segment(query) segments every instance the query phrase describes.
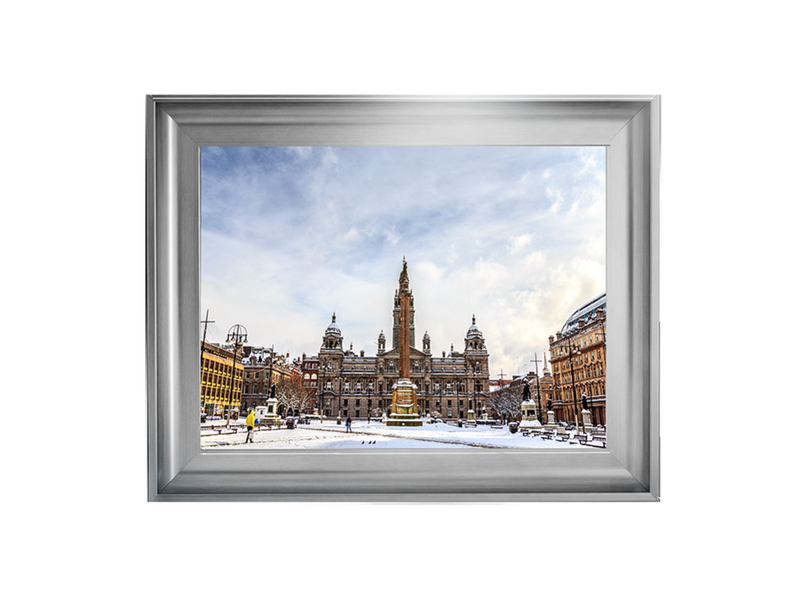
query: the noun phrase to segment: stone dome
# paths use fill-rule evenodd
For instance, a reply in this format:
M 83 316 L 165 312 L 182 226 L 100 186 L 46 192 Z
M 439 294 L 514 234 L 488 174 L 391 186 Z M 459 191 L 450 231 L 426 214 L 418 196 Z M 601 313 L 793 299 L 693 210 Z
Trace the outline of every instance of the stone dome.
M 341 332 L 336 322 L 336 318 L 335 313 L 333 313 L 332 320 L 331 324 L 327 328 L 325 335 L 331 335 L 339 337 L 341 336 Z
M 606 293 L 604 293 L 584 305 L 573 313 L 567 320 L 559 333 L 564 335 L 578 329 L 579 324 L 589 319 L 597 312 L 601 312 L 604 316 L 606 312 Z
M 478 338 L 478 337 L 482 338 L 482 332 L 478 328 L 476 324 L 475 316 L 473 314 L 472 323 L 467 332 L 467 339 L 472 338 Z

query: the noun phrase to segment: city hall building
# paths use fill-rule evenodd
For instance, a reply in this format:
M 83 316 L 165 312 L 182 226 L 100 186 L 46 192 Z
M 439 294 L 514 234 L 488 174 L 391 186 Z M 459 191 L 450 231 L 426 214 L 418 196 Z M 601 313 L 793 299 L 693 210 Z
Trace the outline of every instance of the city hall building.
M 419 413 L 423 416 L 432 415 L 447 419 L 465 419 L 470 409 L 478 412 L 483 406 L 483 394 L 489 390 L 488 354 L 482 332 L 477 327 L 474 316 L 464 339 L 464 348 L 462 352 L 452 350 L 439 356 L 432 355 L 430 337 L 426 331 L 421 340 L 421 349 L 415 348 L 415 320 L 414 299 L 411 292 L 409 307 L 409 324 L 402 326 L 399 289 L 394 296 L 392 338 L 390 348 L 386 348 L 386 336 L 380 331 L 376 356 L 367 356 L 343 349 L 343 337 L 334 313 L 331 324 L 326 329 L 318 356 L 317 378 L 318 384 L 318 406 L 324 416 L 363 419 L 389 414 L 394 385 L 400 378 L 400 353 L 401 329 L 409 329 L 409 349 L 410 379 L 416 387 Z M 402 278 L 407 279 L 407 266 L 403 264 Z

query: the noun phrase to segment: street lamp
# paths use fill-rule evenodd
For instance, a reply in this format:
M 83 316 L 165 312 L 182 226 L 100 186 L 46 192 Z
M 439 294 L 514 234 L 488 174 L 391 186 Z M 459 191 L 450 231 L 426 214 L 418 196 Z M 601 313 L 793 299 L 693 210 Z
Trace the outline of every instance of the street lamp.
M 248 343 L 246 328 L 242 325 L 236 324 L 228 331 L 226 343 L 234 343 L 233 352 L 233 360 L 231 381 L 229 407 L 227 413 L 226 427 L 229 426 L 231 415 L 231 411 L 233 404 L 233 395 L 235 379 L 237 350 L 238 346 L 242 343 Z
M 471 409 L 474 416 L 475 414 L 475 420 L 477 420 L 476 400 L 477 382 L 477 376 L 476 378 L 477 368 L 473 362 L 472 367 L 472 374 L 473 376 L 472 381 L 471 404 Z
M 371 420 L 371 396 L 373 389 L 373 381 L 369 380 L 367 384 L 368 401 L 367 418 L 367 423 L 370 424 Z
M 438 383 L 439 391 L 439 395 L 438 410 L 439 418 L 441 418 L 442 408 L 443 383 L 443 381 L 442 381 Z
M 578 426 L 578 430 L 580 433 L 582 426 L 582 421 L 579 421 L 579 417 L 577 401 L 577 395 L 575 385 L 575 373 L 573 361 L 573 352 L 579 352 L 580 348 L 577 344 L 571 343 L 567 345 L 569 353 L 570 371 L 571 375 L 573 398 L 573 404 L 575 411 L 575 419 Z
M 538 362 L 537 365 L 536 376 L 537 394 L 537 398 L 538 402 L 537 407 L 537 418 L 540 424 L 542 424 L 541 405 L 540 385 L 538 371 Z

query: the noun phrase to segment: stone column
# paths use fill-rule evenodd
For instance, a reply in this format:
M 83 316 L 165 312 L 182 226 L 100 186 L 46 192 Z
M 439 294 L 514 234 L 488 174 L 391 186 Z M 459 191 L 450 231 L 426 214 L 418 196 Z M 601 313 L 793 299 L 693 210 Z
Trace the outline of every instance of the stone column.
M 403 269 L 400 275 L 399 284 L 400 320 L 401 324 L 399 332 L 400 352 L 399 381 L 393 386 L 393 396 L 390 416 L 386 422 L 387 425 L 396 426 L 421 426 L 422 422 L 418 412 L 416 387 L 410 379 L 410 307 L 411 295 L 406 263 L 403 257 Z

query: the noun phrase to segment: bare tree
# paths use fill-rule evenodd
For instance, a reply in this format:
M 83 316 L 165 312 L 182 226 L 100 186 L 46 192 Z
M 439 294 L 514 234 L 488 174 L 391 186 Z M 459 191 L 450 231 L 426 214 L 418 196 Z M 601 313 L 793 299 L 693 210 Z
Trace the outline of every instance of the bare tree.
M 513 386 L 508 385 L 484 394 L 487 407 L 506 423 L 517 418 L 521 412 L 523 384 Z
M 316 396 L 316 392 L 304 387 L 301 376 L 293 375 L 276 383 L 276 395 L 277 399 L 284 407 L 286 415 L 296 415 L 311 412 L 315 404 Z

